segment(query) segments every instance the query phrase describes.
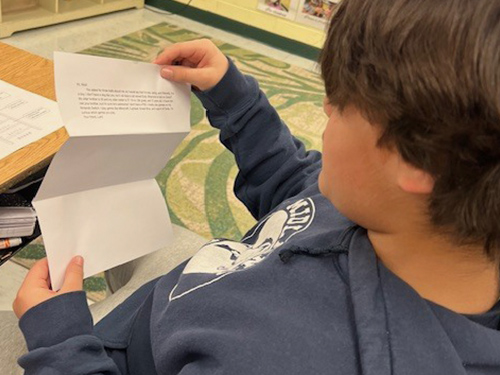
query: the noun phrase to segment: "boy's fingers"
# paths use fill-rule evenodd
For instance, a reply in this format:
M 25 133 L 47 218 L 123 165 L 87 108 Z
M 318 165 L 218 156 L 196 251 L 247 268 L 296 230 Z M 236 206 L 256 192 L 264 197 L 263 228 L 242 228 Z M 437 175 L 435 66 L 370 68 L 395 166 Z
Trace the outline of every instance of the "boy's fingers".
M 25 279 L 22 286 L 31 287 L 48 287 L 49 279 L 49 272 L 47 258 L 43 258 L 35 263 L 27 274 Z
M 75 256 L 71 261 L 68 266 L 66 270 L 64 282 L 62 287 L 60 291 L 64 293 L 67 292 L 78 291 L 83 289 L 83 258 L 80 256 Z
M 153 63 L 163 65 L 171 65 L 175 61 L 181 59 L 186 59 L 196 63 L 200 61 L 204 55 L 204 51 L 201 47 L 207 44 L 207 40 L 197 40 L 193 41 L 185 42 L 175 44 L 168 47 L 157 57 Z

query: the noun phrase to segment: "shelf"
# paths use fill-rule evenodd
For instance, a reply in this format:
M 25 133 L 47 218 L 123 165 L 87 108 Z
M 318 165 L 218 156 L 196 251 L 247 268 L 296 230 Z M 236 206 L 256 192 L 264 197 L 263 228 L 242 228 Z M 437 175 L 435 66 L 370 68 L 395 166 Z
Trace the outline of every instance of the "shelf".
M 8 12 L 10 13 L 3 14 L 2 19 L 2 24 L 0 24 L 0 28 L 4 24 L 11 23 L 24 22 L 33 19 L 40 19 L 51 18 L 56 15 L 52 12 L 39 6 L 38 7 L 29 9 L 22 11 Z
M 2 16 L 2 21 L 0 24 L 0 37 L 10 36 L 15 31 L 22 30 L 49 25 L 55 23 L 55 14 L 41 7 L 37 7 L 28 10 L 8 13 Z
M 58 13 L 62 14 L 66 13 L 77 12 L 85 12 L 91 9 L 88 8 L 94 8 L 96 12 L 100 7 L 95 5 L 101 5 L 101 0 L 92 1 L 94 0 L 70 0 L 72 1 L 64 0 L 59 0 Z
M 8 37 L 17 31 L 50 25 L 93 16 L 130 8 L 144 8 L 144 0 L 44 0 L 40 0 L 40 4 L 38 7 L 4 14 L 0 14 L 0 38 Z M 2 1 L 0 0 L 0 7 Z

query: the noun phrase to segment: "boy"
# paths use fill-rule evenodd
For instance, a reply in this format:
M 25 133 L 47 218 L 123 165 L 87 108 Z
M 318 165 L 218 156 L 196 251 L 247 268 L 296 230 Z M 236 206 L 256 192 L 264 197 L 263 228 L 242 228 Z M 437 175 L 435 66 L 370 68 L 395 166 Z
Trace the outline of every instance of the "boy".
M 30 352 L 18 360 L 28 374 L 398 374 L 500 374 L 499 295 L 500 203 L 500 0 L 344 0 L 333 18 L 320 62 L 326 88 L 325 111 L 329 118 L 325 132 L 322 162 L 318 152 L 306 152 L 303 145 L 291 136 L 252 78 L 244 77 L 209 41 L 186 42 L 167 48 L 155 62 L 164 66 L 163 78 L 190 83 L 207 110 L 212 125 L 221 129 L 221 141 L 234 153 L 240 170 L 234 190 L 259 222 L 239 244 L 219 239 L 206 245 L 191 260 L 159 279 L 145 285 L 93 329 L 81 284 L 81 258 L 71 262 L 62 292 L 48 292 L 46 262 L 41 262 L 31 270 L 14 304 Z

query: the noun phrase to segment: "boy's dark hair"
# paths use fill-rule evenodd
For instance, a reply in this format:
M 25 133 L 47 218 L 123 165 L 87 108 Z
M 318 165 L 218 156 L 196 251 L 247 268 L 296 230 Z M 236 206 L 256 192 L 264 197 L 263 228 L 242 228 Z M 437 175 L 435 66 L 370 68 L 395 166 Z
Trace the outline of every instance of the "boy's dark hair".
M 378 145 L 396 149 L 406 162 L 431 174 L 435 180 L 435 187 L 429 199 L 429 215 L 434 225 L 452 236 L 459 244 L 481 244 L 491 259 L 500 259 L 500 0 L 343 0 L 332 19 L 320 61 L 328 100 L 341 110 L 350 105 L 361 111 L 367 119 L 382 126 L 382 134 Z

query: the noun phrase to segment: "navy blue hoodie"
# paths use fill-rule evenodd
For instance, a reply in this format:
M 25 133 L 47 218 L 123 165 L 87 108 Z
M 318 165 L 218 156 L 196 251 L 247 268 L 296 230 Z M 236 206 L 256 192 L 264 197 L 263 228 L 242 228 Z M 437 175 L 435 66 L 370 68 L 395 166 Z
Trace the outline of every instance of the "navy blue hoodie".
M 21 319 L 20 324 L 30 351 L 18 360 L 28 374 L 138 374 L 142 375 L 255 374 L 429 375 L 460 374 L 500 374 L 500 333 L 497 329 L 498 311 L 491 311 L 490 316 L 466 317 L 422 299 L 413 289 L 379 262 L 364 229 L 342 216 L 318 190 L 318 175 L 321 168 L 321 155 L 314 151 L 306 151 L 303 144 L 293 138 L 252 78 L 243 76 L 231 62 L 229 71 L 214 89 L 197 94 L 207 111 L 211 124 L 221 130 L 220 139 L 234 154 L 240 170 L 235 186 L 235 193 L 259 222 L 240 242 L 218 239 L 209 242 L 190 260 L 166 275 L 145 285 L 94 327 L 83 292 L 69 293 L 47 301 L 29 310 Z M 478 323 L 488 320 L 488 326 Z

